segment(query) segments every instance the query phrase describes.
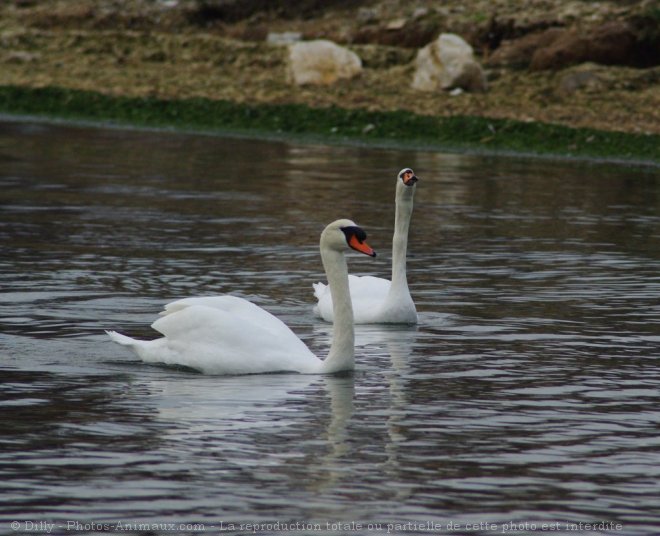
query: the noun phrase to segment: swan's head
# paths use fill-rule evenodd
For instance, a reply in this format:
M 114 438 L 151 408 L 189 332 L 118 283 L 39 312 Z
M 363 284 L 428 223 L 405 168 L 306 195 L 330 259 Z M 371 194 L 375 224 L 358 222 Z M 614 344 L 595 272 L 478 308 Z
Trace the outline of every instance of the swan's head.
M 321 235 L 321 247 L 329 248 L 338 251 L 344 251 L 349 248 L 364 254 L 375 257 L 376 253 L 366 242 L 367 237 L 366 232 L 352 221 L 347 219 L 340 219 L 329 224 L 324 230 Z
M 411 168 L 405 168 L 400 171 L 398 175 L 398 179 L 406 186 L 410 187 L 415 185 L 415 184 L 419 179 Z

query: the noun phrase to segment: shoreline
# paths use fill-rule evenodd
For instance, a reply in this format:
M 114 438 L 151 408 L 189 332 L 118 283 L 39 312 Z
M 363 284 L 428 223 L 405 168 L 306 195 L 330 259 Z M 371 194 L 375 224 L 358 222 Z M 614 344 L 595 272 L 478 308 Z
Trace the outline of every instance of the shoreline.
M 316 108 L 301 104 L 247 104 L 204 98 L 176 99 L 112 96 L 98 92 L 54 87 L 0 86 L 0 114 L 9 121 L 30 121 L 116 128 L 129 128 L 231 137 L 390 148 L 398 148 L 491 156 L 556 159 L 652 168 L 660 167 L 660 134 L 637 134 L 572 127 L 547 123 L 485 118 L 480 116 L 456 116 L 444 117 L 426 116 L 404 111 L 372 111 L 342 108 L 334 106 Z

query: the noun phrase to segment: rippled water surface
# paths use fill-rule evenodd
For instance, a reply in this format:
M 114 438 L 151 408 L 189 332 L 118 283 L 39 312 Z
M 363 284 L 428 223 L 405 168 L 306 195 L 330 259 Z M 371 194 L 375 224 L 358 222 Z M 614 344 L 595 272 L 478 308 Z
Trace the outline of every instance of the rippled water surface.
M 552 529 L 552 533 L 651 534 L 660 531 L 660 175 L 657 170 L 580 163 L 297 144 L 162 133 L 0 122 L 0 412 L 0 532 L 30 532 L 48 521 L 61 533 L 101 524 L 122 528 L 139 523 L 174 523 L 182 531 L 349 533 L 530 533 Z M 185 370 L 144 364 L 105 337 L 103 329 L 115 329 L 136 337 L 156 337 L 149 325 L 166 302 L 180 297 L 231 292 L 251 300 L 282 318 L 320 356 L 329 344 L 330 326 L 312 317 L 312 283 L 323 278 L 317 243 L 323 225 L 341 216 L 353 219 L 366 229 L 378 258 L 350 257 L 352 272 L 389 277 L 395 174 L 406 165 L 420 176 L 410 238 L 408 277 L 421 318 L 418 327 L 357 326 L 356 372 L 341 376 L 273 375 L 212 377 Z

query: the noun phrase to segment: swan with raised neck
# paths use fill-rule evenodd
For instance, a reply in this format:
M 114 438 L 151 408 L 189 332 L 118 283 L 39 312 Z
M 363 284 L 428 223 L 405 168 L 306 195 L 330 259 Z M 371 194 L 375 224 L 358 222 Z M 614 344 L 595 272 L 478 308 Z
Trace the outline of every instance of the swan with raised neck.
M 372 323 L 390 323 L 413 324 L 417 323 L 417 311 L 409 290 L 406 270 L 408 239 L 413 207 L 416 184 L 419 180 L 411 168 L 403 168 L 397 175 L 395 199 L 395 220 L 392 244 L 392 280 L 370 276 L 349 276 L 349 286 L 354 312 L 354 321 L 359 324 Z M 327 321 L 333 321 L 334 315 L 333 297 L 327 285 L 320 283 L 314 283 L 314 293 L 318 301 L 314 308 L 314 313 Z

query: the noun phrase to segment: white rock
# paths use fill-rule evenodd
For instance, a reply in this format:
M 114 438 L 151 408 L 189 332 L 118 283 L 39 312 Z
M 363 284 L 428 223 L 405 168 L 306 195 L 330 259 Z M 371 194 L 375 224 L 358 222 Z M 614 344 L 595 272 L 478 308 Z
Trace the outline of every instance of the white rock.
M 298 85 L 312 84 L 323 85 L 329 85 L 340 79 L 349 79 L 359 74 L 362 69 L 362 63 L 360 59 L 355 53 L 328 40 L 317 40 L 313 41 L 305 41 L 289 45 L 289 65 L 288 74 L 291 81 Z
M 404 28 L 407 22 L 405 18 L 399 18 L 391 20 L 386 26 L 386 30 L 399 30 Z
M 472 47 L 459 36 L 454 34 L 441 34 L 438 39 L 418 51 L 415 63 L 416 68 L 412 83 L 412 88 L 424 91 L 450 90 L 459 87 L 467 91 L 486 91 L 486 81 L 483 69 L 475 59 Z
M 429 9 L 425 7 L 419 7 L 414 10 L 412 17 L 414 20 L 422 18 L 429 14 Z

